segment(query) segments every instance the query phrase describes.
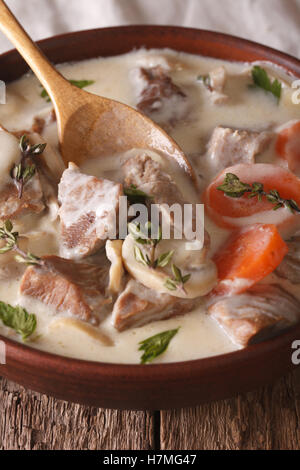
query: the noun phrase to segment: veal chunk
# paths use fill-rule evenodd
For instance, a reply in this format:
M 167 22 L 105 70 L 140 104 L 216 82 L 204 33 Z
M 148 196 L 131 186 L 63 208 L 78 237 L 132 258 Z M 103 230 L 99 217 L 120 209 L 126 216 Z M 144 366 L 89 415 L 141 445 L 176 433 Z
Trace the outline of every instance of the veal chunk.
M 212 70 L 209 74 L 209 88 L 211 92 L 211 96 L 213 104 L 223 104 L 227 102 L 229 98 L 224 92 L 227 76 L 226 70 L 222 65 Z
M 256 343 L 272 337 L 289 327 L 300 321 L 300 302 L 293 296 L 277 285 L 270 285 L 258 284 L 245 293 L 225 298 L 218 301 L 209 307 L 208 313 L 212 316 L 227 333 L 230 338 L 237 344 L 244 347 L 248 345 Z
M 225 168 L 240 163 L 255 163 L 255 156 L 260 153 L 266 150 L 272 139 L 273 133 L 267 131 L 259 132 L 244 130 L 238 130 L 222 127 L 216 127 L 214 130 L 208 145 L 208 151 L 207 151 L 209 162 L 212 166 L 215 172 L 219 172 Z
M 131 279 L 127 284 L 125 289 L 119 296 L 114 305 L 112 316 L 113 324 L 116 329 L 120 331 L 134 327 L 138 327 L 154 321 L 163 320 L 179 315 L 187 313 L 194 309 L 196 305 L 196 299 L 180 299 L 167 294 L 159 293 L 142 285 L 138 282 Z
M 171 123 L 184 118 L 187 112 L 187 98 L 185 94 L 172 80 L 167 74 L 166 70 L 160 66 L 156 66 L 151 68 L 143 68 L 139 69 L 139 73 L 138 80 L 142 82 L 142 90 L 139 97 L 137 108 L 157 121 L 164 124 Z
M 44 266 L 34 265 L 27 268 L 22 278 L 20 286 L 20 293 L 25 296 L 31 297 L 38 300 L 51 307 L 58 313 L 63 313 L 74 316 L 84 321 L 88 321 L 95 324 L 99 323 L 105 309 L 105 305 L 108 301 L 105 297 L 105 290 L 108 271 L 108 267 L 96 265 L 79 263 L 55 256 L 50 255 L 42 257 Z
M 61 223 L 61 255 L 67 258 L 79 259 L 88 256 L 101 248 L 109 236 L 115 237 L 117 218 L 119 206 L 119 198 L 122 194 L 122 185 L 105 179 L 101 179 L 81 173 L 77 166 L 71 163 L 68 168 L 63 173 L 59 186 L 58 196 L 61 206 L 59 210 L 59 214 Z
M 44 208 L 43 193 L 39 176 L 37 172 L 35 174 L 24 186 L 21 199 L 18 195 L 18 190 L 14 183 L 9 183 L 4 186 L 0 193 L 0 219 L 2 220 L 18 218 L 31 212 L 40 213 Z
M 123 170 L 125 179 L 125 183 L 127 186 L 134 185 L 147 194 L 153 197 L 155 204 L 161 204 L 165 203 L 169 205 L 175 203 L 184 204 L 184 199 L 178 187 L 169 175 L 163 171 L 160 165 L 150 157 L 144 154 L 142 154 L 128 159 L 123 165 Z

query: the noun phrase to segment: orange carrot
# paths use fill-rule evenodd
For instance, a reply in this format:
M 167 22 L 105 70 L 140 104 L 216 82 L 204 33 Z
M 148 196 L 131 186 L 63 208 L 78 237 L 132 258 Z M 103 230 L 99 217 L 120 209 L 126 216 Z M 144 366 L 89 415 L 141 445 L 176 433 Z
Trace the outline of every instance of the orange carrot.
M 231 167 L 227 168 L 218 175 L 207 188 L 204 193 L 203 200 L 207 214 L 211 217 L 218 226 L 228 228 L 234 228 L 241 227 L 255 223 L 264 223 L 266 222 L 274 224 L 280 228 L 287 227 L 291 231 L 295 229 L 300 220 L 300 216 L 291 212 L 286 208 L 282 208 L 278 210 L 274 211 L 274 205 L 264 197 L 261 200 L 257 197 L 250 198 L 245 194 L 239 198 L 233 198 L 228 196 L 217 188 L 223 183 L 227 173 L 235 174 L 242 182 L 250 184 L 257 182 L 263 183 L 265 191 L 277 190 L 282 198 L 295 200 L 300 208 L 300 179 L 287 169 L 271 164 L 239 164 Z
M 278 135 L 276 143 L 276 150 L 279 156 L 287 161 L 289 169 L 292 171 L 300 170 L 300 121 L 298 121 L 289 127 L 282 130 Z
M 256 224 L 233 233 L 225 245 L 215 254 L 214 259 L 218 270 L 219 282 L 213 293 L 219 295 L 241 293 L 271 273 L 281 262 L 288 251 L 288 247 L 279 234 L 275 225 L 269 224 Z

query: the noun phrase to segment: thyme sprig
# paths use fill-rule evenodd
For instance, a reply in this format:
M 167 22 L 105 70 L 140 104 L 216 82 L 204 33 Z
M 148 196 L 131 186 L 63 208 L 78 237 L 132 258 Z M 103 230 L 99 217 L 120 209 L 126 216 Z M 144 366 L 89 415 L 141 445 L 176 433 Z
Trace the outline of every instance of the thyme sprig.
M 36 171 L 36 165 L 33 163 L 28 163 L 28 158 L 36 156 L 42 154 L 46 146 L 46 143 L 42 144 L 31 145 L 26 135 L 23 135 L 20 140 L 19 144 L 21 153 L 21 160 L 19 164 L 14 165 L 11 171 L 11 176 L 17 188 L 18 192 L 18 198 L 21 199 L 22 197 L 24 185 L 33 177 Z
M 25 252 L 19 248 L 18 243 L 19 233 L 14 231 L 13 230 L 13 225 L 10 220 L 6 220 L 3 225 L 0 229 L 0 239 L 6 240 L 6 245 L 0 249 L 0 254 L 3 254 L 9 251 L 14 251 L 16 254 L 15 259 L 19 262 L 24 263 L 28 265 L 44 265 L 44 261 L 38 257 L 29 252 Z
M 300 213 L 300 209 L 297 204 L 293 199 L 285 199 L 280 196 L 279 192 L 275 189 L 268 191 L 268 192 L 264 190 L 264 184 L 257 182 L 250 184 L 242 182 L 236 175 L 231 173 L 227 173 L 224 180 L 223 184 L 218 187 L 217 189 L 224 192 L 228 197 L 235 198 L 239 198 L 246 194 L 251 198 L 257 197 L 260 202 L 264 196 L 270 203 L 274 204 L 273 210 L 277 210 L 280 208 L 284 207 L 288 209 L 293 213 Z
M 191 274 L 182 275 L 182 273 L 180 269 L 174 264 L 172 264 L 172 266 L 173 278 L 168 278 L 165 283 L 165 287 L 170 290 L 173 291 L 178 289 L 182 291 L 185 294 L 187 294 L 186 289 L 185 291 L 184 284 L 190 279 L 191 275 Z
M 174 254 L 174 250 L 166 252 L 155 258 L 155 249 L 158 244 L 162 239 L 162 234 L 161 227 L 158 227 L 157 232 L 153 237 L 153 231 L 151 222 L 146 223 L 143 230 L 140 225 L 133 222 L 128 224 L 129 232 L 133 237 L 138 244 L 145 245 L 149 246 L 150 253 L 144 253 L 138 245 L 134 245 L 134 255 L 136 260 L 140 263 L 153 268 L 161 267 L 165 267 L 169 262 Z

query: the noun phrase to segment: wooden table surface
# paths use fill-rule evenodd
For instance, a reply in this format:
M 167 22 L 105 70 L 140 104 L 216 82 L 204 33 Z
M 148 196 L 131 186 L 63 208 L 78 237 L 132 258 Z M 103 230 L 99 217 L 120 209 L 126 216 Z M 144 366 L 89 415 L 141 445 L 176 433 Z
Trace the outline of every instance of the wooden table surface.
M 300 366 L 295 372 L 281 379 L 276 383 L 253 392 L 227 400 L 188 409 L 149 412 L 135 411 L 120 411 L 94 408 L 65 402 L 34 392 L 29 391 L 16 384 L 0 378 L 0 449 L 52 450 L 56 449 L 141 450 L 154 450 L 239 449 L 300 449 Z

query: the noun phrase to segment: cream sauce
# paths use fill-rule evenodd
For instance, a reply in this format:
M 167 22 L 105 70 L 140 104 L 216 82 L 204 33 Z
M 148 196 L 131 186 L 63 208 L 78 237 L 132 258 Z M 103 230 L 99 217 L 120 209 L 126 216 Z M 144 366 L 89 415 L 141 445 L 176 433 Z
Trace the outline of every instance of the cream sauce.
M 285 125 L 286 122 L 300 118 L 299 106 L 293 104 L 291 98 L 292 91 L 290 84 L 292 79 L 281 70 L 265 63 L 265 68 L 284 80 L 282 97 L 279 106 L 271 96 L 260 90 L 248 89 L 250 65 L 233 63 L 166 50 L 154 50 L 146 51 L 142 49 L 117 57 L 93 59 L 72 64 L 62 64 L 57 67 L 66 78 L 94 80 L 94 84 L 87 87 L 87 91 L 120 101 L 132 106 L 136 106 L 141 84 L 136 72 L 138 67 L 151 67 L 160 65 L 169 70 L 170 75 L 176 84 L 181 87 L 189 98 L 190 109 L 186 117 L 168 131 L 189 157 L 199 177 L 200 184 L 203 189 L 212 175 L 205 153 L 208 139 L 217 125 L 255 130 L 263 130 Z M 19 283 L 22 273 L 18 272 L 14 279 L 0 281 L 0 299 L 11 304 L 20 304 L 37 315 L 37 331 L 29 344 L 33 347 L 65 356 L 111 363 L 139 363 L 138 342 L 164 330 L 180 327 L 179 333 L 174 337 L 165 353 L 157 358 L 154 362 L 170 362 L 201 358 L 225 353 L 238 349 L 215 322 L 206 315 L 206 308 L 203 304 L 194 311 L 181 317 L 151 323 L 139 328 L 133 328 L 120 333 L 112 327 L 110 315 L 97 329 L 93 327 L 88 328 L 77 322 L 64 322 L 63 315 L 58 315 L 40 302 L 27 298 L 20 298 L 18 292 Z M 11 131 L 30 129 L 35 117 L 47 118 L 53 106 L 40 96 L 41 88 L 36 78 L 32 74 L 28 74 L 7 86 L 7 104 L 0 107 L 0 123 Z M 29 250 L 38 255 L 59 253 L 57 234 L 56 208 L 54 203 L 53 210 L 39 216 L 25 216 L 14 225 L 29 239 Z M 225 66 L 228 76 L 224 92 L 230 99 L 226 105 L 213 105 L 209 91 L 197 80 L 197 76 L 206 74 L 219 65 Z M 81 168 L 88 174 L 120 181 L 120 156 L 124 159 L 133 154 L 134 150 L 122 156 L 118 155 L 87 162 Z M 228 236 L 228 231 L 219 228 L 206 217 L 206 227 L 211 237 L 210 255 L 214 253 Z M 58 143 L 56 122 L 46 124 L 42 137 L 57 153 Z M 4 174 L 6 166 L 14 157 L 14 146 L 7 143 L 2 149 L 0 172 Z M 190 187 L 178 172 L 171 168 L 172 175 L 186 198 L 192 200 Z M 260 162 L 274 161 L 273 153 L 269 150 L 259 157 Z M 0 327 L 0 332 L 17 340 L 16 335 L 8 328 Z M 160 157 L 151 155 L 155 159 Z

